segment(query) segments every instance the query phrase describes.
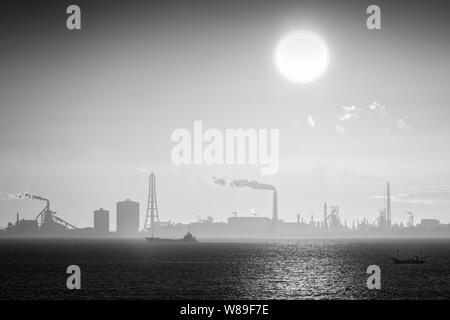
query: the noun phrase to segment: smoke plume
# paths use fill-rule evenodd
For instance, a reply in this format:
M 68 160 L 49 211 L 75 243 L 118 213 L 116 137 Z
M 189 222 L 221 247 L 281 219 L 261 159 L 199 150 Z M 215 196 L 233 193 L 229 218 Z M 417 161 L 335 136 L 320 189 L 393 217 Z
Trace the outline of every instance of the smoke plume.
M 263 190 L 267 190 L 276 191 L 276 189 L 273 185 L 262 183 L 260 183 L 254 180 L 240 179 L 242 180 L 234 180 L 229 183 L 229 187 L 234 188 L 239 188 L 246 187 L 254 189 Z M 212 176 L 213 182 L 218 185 L 223 186 L 227 186 L 227 183 L 226 178 L 222 178 L 214 176 Z
M 246 180 L 234 180 L 230 183 L 230 187 L 234 188 L 237 187 L 237 188 L 242 187 L 248 187 L 254 189 L 265 190 L 269 190 L 276 191 L 276 189 L 273 185 L 262 183 L 260 183 L 254 180 L 248 180 L 244 179 Z
M 41 200 L 41 197 L 37 196 L 34 195 L 28 192 L 24 192 L 14 193 L 5 192 L 2 190 L 0 190 L 0 200 L 3 201 L 17 200 L 26 199 L 32 199 L 32 200 L 36 199 Z
M 219 185 L 222 186 L 226 186 L 226 180 L 227 179 L 223 178 L 212 176 L 213 181 L 214 183 Z

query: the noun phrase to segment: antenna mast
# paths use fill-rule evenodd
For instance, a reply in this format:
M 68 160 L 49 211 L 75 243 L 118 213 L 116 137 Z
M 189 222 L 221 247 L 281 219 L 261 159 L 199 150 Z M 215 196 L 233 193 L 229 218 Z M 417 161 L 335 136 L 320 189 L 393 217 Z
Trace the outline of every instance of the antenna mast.
M 158 225 L 159 223 L 159 217 L 157 204 L 156 191 L 156 181 L 154 173 L 151 173 L 149 177 L 149 188 L 148 203 L 145 223 L 144 227 L 145 231 L 150 229 L 154 232 L 155 222 L 155 218 Z

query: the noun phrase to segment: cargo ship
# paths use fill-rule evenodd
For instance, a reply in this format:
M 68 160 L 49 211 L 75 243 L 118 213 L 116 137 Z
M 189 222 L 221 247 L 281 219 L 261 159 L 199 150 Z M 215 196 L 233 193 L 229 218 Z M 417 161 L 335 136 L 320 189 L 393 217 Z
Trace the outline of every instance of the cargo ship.
M 199 241 L 192 234 L 189 230 L 182 239 L 163 239 L 161 238 L 155 237 L 154 238 L 153 233 L 151 237 L 147 237 L 145 238 L 147 242 L 152 243 L 159 244 L 174 243 L 196 243 Z

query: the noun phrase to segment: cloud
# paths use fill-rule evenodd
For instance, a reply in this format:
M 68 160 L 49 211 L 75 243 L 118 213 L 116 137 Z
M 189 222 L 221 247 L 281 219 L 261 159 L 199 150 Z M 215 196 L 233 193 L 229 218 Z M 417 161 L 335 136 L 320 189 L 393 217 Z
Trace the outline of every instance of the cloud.
M 316 122 L 312 116 L 310 114 L 307 119 L 307 123 L 313 128 L 315 127 Z
M 342 134 L 346 133 L 345 132 L 345 128 L 341 125 L 336 125 L 336 130 Z
M 341 107 L 343 111 L 343 112 L 338 114 L 338 116 L 339 124 L 336 125 L 336 129 L 339 133 L 343 134 L 345 133 L 345 129 L 344 124 L 358 118 L 362 110 L 361 109 L 356 107 L 356 106 L 343 106 Z
M 365 181 L 374 181 L 381 182 L 386 180 L 383 177 L 371 174 L 359 172 L 356 172 L 352 170 L 348 169 L 345 169 L 340 173 L 344 176 L 352 178 L 356 180 Z
M 339 120 L 345 122 L 351 121 L 352 120 L 358 117 L 360 112 L 361 112 L 361 109 L 354 106 L 348 106 L 350 107 L 342 106 L 342 108 L 344 112 L 339 114 L 338 117 Z
M 438 191 L 418 191 L 407 193 L 399 194 L 391 196 L 391 201 L 399 203 L 420 204 L 424 204 L 431 205 L 436 204 L 440 202 L 450 202 L 450 191 L 442 191 L 436 190 Z M 377 199 L 385 199 L 385 196 L 373 196 L 370 198 Z
M 366 108 L 362 108 L 354 106 L 342 106 L 343 113 L 338 113 L 338 118 L 339 122 L 336 126 L 337 132 L 344 133 L 349 125 L 349 123 L 361 118 L 365 119 L 365 121 L 370 121 L 367 117 L 368 113 L 369 112 L 377 115 L 379 119 L 383 123 L 380 123 L 383 127 L 384 132 L 388 135 L 390 134 L 393 128 L 397 128 L 401 130 L 411 130 L 412 126 L 409 124 L 409 120 L 407 115 L 395 121 L 388 113 L 387 108 L 383 105 L 376 101 L 375 101 Z
M 408 124 L 408 117 L 407 115 L 401 119 L 399 119 L 396 123 L 398 128 L 402 130 L 411 130 L 412 128 L 413 127 Z
M 387 116 L 387 111 L 386 107 L 382 105 L 375 101 L 375 102 L 369 105 L 369 109 L 377 113 L 381 116 Z

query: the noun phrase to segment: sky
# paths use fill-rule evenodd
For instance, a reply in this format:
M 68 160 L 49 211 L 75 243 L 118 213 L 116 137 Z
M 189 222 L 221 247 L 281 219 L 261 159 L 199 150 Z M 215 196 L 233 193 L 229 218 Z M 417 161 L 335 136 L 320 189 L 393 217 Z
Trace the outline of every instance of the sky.
M 92 226 L 93 211 L 101 207 L 111 211 L 111 228 L 115 229 L 115 203 L 128 198 L 140 202 L 142 222 L 147 204 L 148 172 L 155 172 L 160 221 L 188 222 L 212 216 L 217 221 L 224 221 L 235 211 L 243 216 L 255 211 L 270 217 L 272 196 L 269 191 L 214 185 L 212 176 L 234 179 L 251 179 L 274 185 L 278 189 L 280 219 L 293 222 L 298 214 L 307 219 L 321 219 L 323 204 L 339 205 L 341 218 L 348 222 L 365 217 L 373 221 L 382 207 L 386 181 L 390 182 L 393 199 L 392 214 L 394 222 L 407 222 L 407 211 L 414 212 L 416 221 L 422 218 L 434 218 L 450 223 L 450 152 L 448 146 L 450 112 L 448 107 L 450 71 L 447 10 L 444 1 L 380 1 L 382 30 L 367 30 L 366 24 L 368 1 L 196 1 L 124 1 L 114 4 L 109 1 L 77 1 L 82 13 L 82 30 L 70 31 L 65 26 L 67 1 L 17 1 L 7 4 L 0 14 L 0 187 L 3 194 L 27 191 L 50 199 L 52 208 L 64 219 L 78 226 Z M 257 165 L 173 165 L 170 155 L 172 148 L 171 133 L 178 128 L 193 130 L 194 120 L 202 121 L 205 128 L 232 129 L 280 129 L 280 169 L 277 175 L 262 176 Z M 330 57 L 329 65 L 322 78 L 307 84 L 292 83 L 281 76 L 274 63 L 274 50 L 282 37 L 292 31 L 305 29 L 317 33 L 328 45 Z M 31 220 L 39 213 L 44 203 L 27 200 L 0 201 L 0 227 L 14 220 L 16 212 Z

